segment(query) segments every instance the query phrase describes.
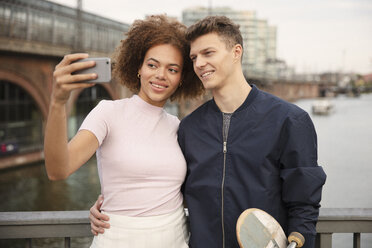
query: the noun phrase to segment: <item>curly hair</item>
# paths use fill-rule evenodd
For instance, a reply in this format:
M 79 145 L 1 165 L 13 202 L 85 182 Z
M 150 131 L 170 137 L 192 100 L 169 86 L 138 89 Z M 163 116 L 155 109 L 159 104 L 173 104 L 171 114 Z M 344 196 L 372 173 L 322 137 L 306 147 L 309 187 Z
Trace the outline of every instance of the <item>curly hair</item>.
M 138 93 L 141 86 L 137 77 L 138 71 L 142 65 L 147 51 L 154 46 L 162 44 L 168 44 L 173 46 L 178 49 L 181 53 L 184 61 L 183 65 L 181 81 L 182 83 L 172 95 L 169 99 L 172 101 L 177 99 L 197 97 L 204 92 L 204 88 L 200 80 L 193 70 L 192 60 L 189 57 L 190 46 L 185 36 L 186 30 L 186 26 L 179 22 L 174 18 L 170 18 L 165 15 L 153 15 L 141 20 L 135 20 L 131 27 L 126 34 L 126 38 L 122 40 L 115 53 L 113 59 L 114 60 L 113 71 L 114 76 L 118 78 L 120 83 L 127 87 L 134 93 Z

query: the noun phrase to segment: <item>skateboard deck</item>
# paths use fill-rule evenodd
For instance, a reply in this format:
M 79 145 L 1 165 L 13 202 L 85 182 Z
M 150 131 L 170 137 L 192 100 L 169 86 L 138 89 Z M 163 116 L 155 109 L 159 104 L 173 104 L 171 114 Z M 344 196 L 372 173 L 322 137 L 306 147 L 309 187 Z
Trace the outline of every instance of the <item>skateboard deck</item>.
M 238 219 L 236 227 L 237 235 L 238 242 L 241 248 L 287 248 L 287 243 L 288 244 L 286 236 L 282 228 L 278 222 L 270 215 L 264 211 L 256 208 L 251 208 L 246 210 L 242 213 Z M 297 233 L 291 233 L 289 240 L 290 240 L 290 244 L 288 247 L 302 247 L 304 240 L 301 234 Z

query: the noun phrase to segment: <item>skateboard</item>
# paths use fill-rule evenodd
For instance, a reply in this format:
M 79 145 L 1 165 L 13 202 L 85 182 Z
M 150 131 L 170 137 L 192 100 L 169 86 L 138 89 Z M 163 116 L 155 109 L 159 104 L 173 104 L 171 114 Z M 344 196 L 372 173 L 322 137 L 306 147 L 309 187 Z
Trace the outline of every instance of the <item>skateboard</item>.
M 239 217 L 236 226 L 237 237 L 240 248 L 289 248 L 302 247 L 305 241 L 303 236 L 297 232 L 292 232 L 288 238 L 288 242 L 285 234 L 282 228 L 278 222 L 270 215 L 264 211 L 256 208 L 251 208 L 244 211 Z

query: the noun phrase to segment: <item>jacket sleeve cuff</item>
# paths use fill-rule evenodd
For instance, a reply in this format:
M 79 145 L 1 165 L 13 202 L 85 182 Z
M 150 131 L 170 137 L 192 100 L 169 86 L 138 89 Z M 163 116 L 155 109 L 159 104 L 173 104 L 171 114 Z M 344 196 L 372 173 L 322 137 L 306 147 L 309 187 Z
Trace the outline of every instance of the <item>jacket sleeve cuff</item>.
M 316 235 L 308 234 L 301 234 L 304 236 L 305 240 L 304 246 L 301 248 L 315 248 L 315 243 Z

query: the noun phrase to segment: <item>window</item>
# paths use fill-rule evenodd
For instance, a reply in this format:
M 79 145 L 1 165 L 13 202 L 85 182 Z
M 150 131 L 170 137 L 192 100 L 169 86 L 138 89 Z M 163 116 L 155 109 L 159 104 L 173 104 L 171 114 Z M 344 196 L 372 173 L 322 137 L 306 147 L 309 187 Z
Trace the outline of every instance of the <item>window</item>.
M 17 85 L 8 81 L 0 80 L 0 140 L 1 144 L 11 144 L 17 148 L 17 152 L 26 152 L 39 149 L 42 149 L 42 143 L 43 139 L 42 130 L 42 116 L 37 106 L 31 96 L 23 89 Z M 1 156 L 5 156 L 8 154 L 1 154 Z

